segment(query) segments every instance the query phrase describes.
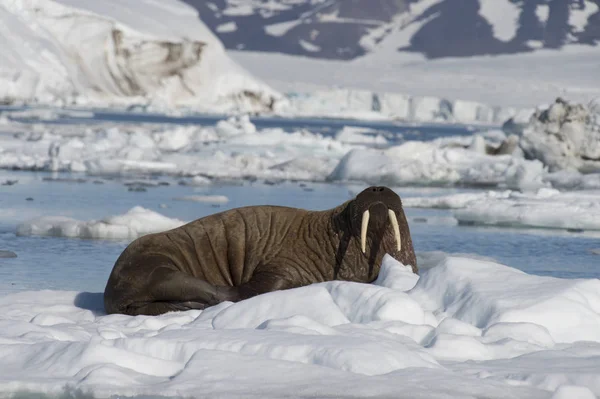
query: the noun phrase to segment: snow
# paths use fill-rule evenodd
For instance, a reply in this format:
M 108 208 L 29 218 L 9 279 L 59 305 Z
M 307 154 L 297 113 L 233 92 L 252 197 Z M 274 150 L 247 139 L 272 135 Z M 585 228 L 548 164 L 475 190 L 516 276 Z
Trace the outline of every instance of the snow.
M 299 43 L 306 51 L 313 52 L 318 52 L 322 49 L 319 46 L 315 45 L 314 44 L 300 38 Z
M 153 316 L 104 315 L 101 293 L 62 291 L 29 291 L 0 297 L 0 392 L 5 395 L 26 391 L 35 394 L 61 395 L 80 391 L 98 397 L 148 395 L 157 396 L 258 397 L 421 397 L 558 398 L 571 397 L 592 398 L 600 393 L 600 372 L 597 366 L 600 354 L 600 282 L 596 280 L 571 280 L 534 276 L 497 263 L 463 257 L 444 256 L 436 262 L 422 265 L 421 277 L 387 256 L 378 279 L 373 285 L 335 281 L 261 295 L 235 304 L 227 302 L 202 311 L 197 310 Z
M 136 206 L 124 214 L 120 215 L 107 217 L 100 220 L 82 221 L 62 216 L 42 216 L 21 224 L 17 228 L 17 235 L 23 236 L 34 235 L 94 239 L 107 239 L 130 240 L 148 234 L 176 228 L 184 224 L 183 221 L 167 217 L 151 210 Z
M 354 119 L 394 119 L 415 122 L 440 122 L 490 124 L 499 124 L 516 114 L 517 110 L 511 107 L 492 107 L 479 102 L 458 100 L 454 101 L 449 101 L 436 96 L 413 96 L 397 93 L 341 88 L 321 89 L 308 92 L 289 92 L 286 96 L 288 102 L 277 109 L 276 114 L 287 116 L 324 117 L 336 117 Z M 530 115 L 534 110 L 529 110 Z
M 447 58 L 429 60 L 418 54 L 397 51 L 399 41 L 392 32 L 370 54 L 352 61 L 323 60 L 273 53 L 230 51 L 230 55 L 245 68 L 275 89 L 283 93 L 302 93 L 307 95 L 313 92 L 344 89 L 380 93 L 390 93 L 412 97 L 435 97 L 452 103 L 459 100 L 477 102 L 493 109 L 533 109 L 541 104 L 546 104 L 554 98 L 561 96 L 572 101 L 586 103 L 600 96 L 600 87 L 597 77 L 597 66 L 600 61 L 600 52 L 593 46 L 571 45 L 559 50 L 544 49 L 526 54 Z M 507 0 L 488 0 L 492 5 Z
M 588 19 L 591 15 L 595 14 L 600 8 L 597 3 L 589 0 L 584 0 L 581 8 L 571 8 L 569 15 L 569 25 L 573 27 L 574 32 L 583 32 L 589 22 Z
M 251 76 L 228 57 L 221 43 L 199 19 L 196 10 L 176 0 L 158 2 L 151 0 L 128 4 L 116 0 L 104 1 L 42 0 L 26 3 L 2 0 L 0 4 L 0 44 L 3 50 L 0 60 L 0 97 L 6 101 L 17 101 L 104 106 L 111 105 L 149 104 L 170 109 L 179 106 L 192 106 L 197 110 L 223 112 L 241 109 L 252 111 L 268 111 L 281 96 Z
M 495 37 L 505 42 L 508 42 L 515 37 L 518 26 L 518 20 L 520 13 L 519 7 L 508 0 L 480 0 L 480 13 L 492 26 Z
M 237 24 L 234 22 L 227 22 L 229 23 L 224 23 L 218 26 L 217 25 L 216 31 L 220 33 L 224 33 L 235 32 L 237 29 Z
M 272 24 L 264 27 L 265 32 L 270 35 L 276 37 L 285 35 L 288 31 L 294 28 L 303 22 L 300 20 L 294 20 Z
M 540 21 L 540 22 L 544 24 L 548 22 L 547 21 L 549 17 L 549 11 L 550 9 L 549 5 L 545 4 L 538 4 L 535 11 L 536 15 Z
M 596 190 L 561 192 L 555 189 L 543 188 L 533 192 L 501 191 L 495 191 L 464 193 L 432 197 L 412 197 L 403 199 L 403 206 L 408 207 L 431 208 L 454 209 L 453 216 L 461 223 L 518 227 L 530 227 L 555 229 L 590 230 L 600 230 L 600 191 Z

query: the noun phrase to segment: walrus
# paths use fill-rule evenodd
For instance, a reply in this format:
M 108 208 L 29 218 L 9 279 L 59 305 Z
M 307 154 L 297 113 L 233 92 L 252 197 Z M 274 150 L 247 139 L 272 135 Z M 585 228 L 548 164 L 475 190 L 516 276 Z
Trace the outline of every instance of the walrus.
M 400 197 L 388 187 L 369 187 L 350 200 L 332 209 L 319 211 L 277 206 L 253 206 L 234 209 L 204 217 L 169 231 L 142 236 L 131 243 L 118 258 L 109 277 L 104 294 L 105 311 L 109 314 L 118 313 L 130 315 L 156 315 L 168 312 L 201 309 L 226 301 L 238 301 L 272 291 L 288 289 L 331 280 L 341 280 L 369 283 L 377 278 L 383 256 L 387 253 L 405 265 L 410 265 L 414 273 L 418 272 L 410 231 Z

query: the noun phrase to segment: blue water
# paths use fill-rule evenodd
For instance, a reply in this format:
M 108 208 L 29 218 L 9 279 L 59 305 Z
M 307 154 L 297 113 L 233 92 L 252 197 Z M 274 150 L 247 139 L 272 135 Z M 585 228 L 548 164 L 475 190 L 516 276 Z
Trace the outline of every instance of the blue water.
M 63 174 L 55 175 L 48 173 L 0 171 L 0 181 L 14 179 L 20 182 L 12 186 L 0 186 L 0 250 L 14 251 L 19 257 L 10 259 L 0 259 L 0 294 L 25 290 L 50 289 L 101 292 L 115 260 L 128 243 L 120 241 L 72 239 L 48 237 L 19 237 L 14 234 L 18 224 L 36 215 L 59 215 L 88 220 L 124 213 L 133 206 L 140 205 L 168 216 L 188 221 L 216 212 L 245 205 L 270 204 L 300 207 L 311 209 L 325 209 L 338 205 L 362 189 L 361 185 L 299 183 L 290 182 L 277 185 L 245 182 L 237 185 L 218 185 L 201 188 L 180 185 L 177 179 L 162 177 L 153 178 L 166 185 L 150 187 L 144 192 L 131 192 L 122 180 L 110 180 Z M 533 274 L 570 278 L 600 278 L 600 257 L 589 250 L 600 248 L 600 242 L 597 238 L 563 231 L 533 230 L 462 226 L 447 223 L 452 213 L 444 210 L 428 210 L 406 209 L 416 252 L 436 251 L 473 254 L 490 257 L 502 263 Z M 217 207 L 209 204 L 174 200 L 175 197 L 194 194 L 225 195 L 230 199 L 229 203 Z M 397 192 L 403 197 L 461 191 L 456 189 L 397 188 Z M 47 180 L 53 178 L 82 178 L 80 182 Z

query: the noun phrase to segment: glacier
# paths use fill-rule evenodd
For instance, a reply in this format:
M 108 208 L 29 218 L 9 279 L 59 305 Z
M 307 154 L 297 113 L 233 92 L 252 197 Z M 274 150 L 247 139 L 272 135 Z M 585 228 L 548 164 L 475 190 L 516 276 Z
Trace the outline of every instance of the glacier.
M 251 112 L 271 111 L 281 96 L 245 71 L 227 55 L 221 43 L 199 19 L 197 11 L 181 2 L 173 0 L 160 1 L 142 0 L 135 3 L 126 3 L 115 0 L 102 1 L 42 0 L 23 2 L 0 0 L 0 7 L 0 93 L 0 103 L 34 102 L 61 105 L 106 106 L 140 104 L 169 109 L 179 106 L 191 107 L 197 111 L 214 112 L 229 112 L 241 109 Z

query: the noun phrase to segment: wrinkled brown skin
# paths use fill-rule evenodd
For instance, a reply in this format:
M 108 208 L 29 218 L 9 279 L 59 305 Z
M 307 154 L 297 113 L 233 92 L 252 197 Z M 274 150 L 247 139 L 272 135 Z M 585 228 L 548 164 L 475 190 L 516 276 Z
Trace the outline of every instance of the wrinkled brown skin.
M 383 256 L 387 253 L 417 272 L 416 260 L 409 229 L 400 199 L 393 191 L 385 187 L 370 187 L 359 194 L 356 198 L 330 210 L 315 211 L 275 206 L 255 206 L 234 209 L 205 217 L 169 231 L 144 236 L 131 243 L 118 258 L 110 276 L 104 294 L 105 309 L 108 314 L 121 313 L 131 315 L 156 315 L 172 311 L 206 308 L 224 301 L 239 301 L 259 294 L 333 280 L 341 280 L 369 283 L 377 278 Z M 371 212 L 366 253 L 362 253 L 360 242 L 361 215 L 367 208 Z M 392 228 L 388 219 L 388 209 L 394 210 L 399 224 L 402 244 L 401 253 L 397 252 Z

